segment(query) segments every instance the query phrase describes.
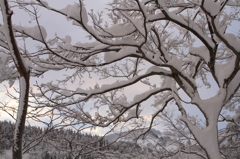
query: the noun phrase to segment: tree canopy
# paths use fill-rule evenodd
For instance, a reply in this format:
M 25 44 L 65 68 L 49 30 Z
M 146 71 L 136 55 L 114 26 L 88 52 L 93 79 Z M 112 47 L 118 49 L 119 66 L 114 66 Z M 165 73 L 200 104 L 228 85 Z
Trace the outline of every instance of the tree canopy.
M 13 80 L 18 77 L 22 87 L 22 74 L 14 54 L 17 49 L 23 60 L 23 68 L 27 67 L 30 71 L 29 75 L 34 78 L 44 75 L 51 76 L 47 73 L 57 72 L 55 80 L 48 82 L 37 82 L 29 92 L 31 100 L 28 105 L 37 110 L 48 110 L 65 124 L 87 126 L 106 127 L 123 131 L 147 127 L 146 132 L 159 122 L 166 121 L 168 126 L 179 132 L 184 139 L 181 144 L 198 145 L 200 149 L 191 149 L 186 146 L 180 146 L 175 152 L 189 153 L 205 158 L 219 158 L 228 156 L 227 152 L 222 151 L 222 147 L 240 146 L 238 142 L 227 142 L 239 133 L 239 124 L 240 118 L 238 102 L 239 98 L 240 74 L 239 70 L 240 50 L 239 28 L 240 8 L 239 0 L 182 0 L 178 1 L 170 0 L 112 0 L 108 3 L 109 8 L 103 12 L 89 11 L 84 2 L 80 0 L 70 4 L 60 10 L 50 3 L 41 0 L 31 1 L 21 1 L 12 1 L 9 6 L 14 10 L 16 5 L 30 16 L 37 25 L 32 27 L 15 24 L 11 27 L 7 15 L 11 13 L 6 7 L 6 1 L 1 2 L 3 21 L 1 28 L 1 67 L 5 69 L 1 71 L 0 81 Z M 73 36 L 67 35 L 63 37 L 56 35 L 47 39 L 48 30 L 47 26 L 42 25 L 41 21 L 40 10 L 46 11 L 50 14 L 64 17 L 63 23 L 71 22 L 73 26 L 85 31 Z M 23 39 L 25 45 L 28 39 L 37 44 L 36 50 L 32 51 L 26 47 L 15 46 L 14 42 L 8 39 Z M 221 120 L 229 122 L 224 133 L 219 133 L 218 125 Z M 71 41 L 77 37 L 80 39 L 86 36 L 88 40 Z M 172 108 L 176 113 L 175 117 L 168 114 Z M 23 96 L 20 90 L 20 98 L 15 98 L 21 102 Z M 195 116 L 193 111 L 197 110 L 200 117 Z M 66 34 L 70 33 L 71 29 L 65 29 Z M 172 117 L 180 119 L 175 123 Z M 18 108 L 18 113 L 21 109 L 21 103 Z M 18 116 L 17 123 L 22 118 Z M 65 73 L 65 76 L 57 76 Z

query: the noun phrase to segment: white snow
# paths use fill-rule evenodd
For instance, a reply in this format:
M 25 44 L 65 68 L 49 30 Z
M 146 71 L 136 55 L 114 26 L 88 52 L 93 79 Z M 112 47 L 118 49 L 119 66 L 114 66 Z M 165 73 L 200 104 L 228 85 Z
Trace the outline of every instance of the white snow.
M 201 145 L 203 147 L 207 150 L 211 158 L 221 158 L 217 155 L 221 155 L 218 153 L 217 125 L 218 116 L 221 109 L 222 103 L 224 99 L 225 94 L 223 90 L 220 90 L 218 94 L 216 96 L 206 100 L 201 100 L 199 97 L 195 96 L 193 100 L 194 103 L 197 103 L 201 110 L 205 113 L 206 117 L 208 120 L 208 125 L 204 128 L 200 129 L 198 126 L 194 125 L 188 120 L 186 115 L 182 116 L 181 119 L 185 122 L 186 122 L 189 128 L 194 135 L 195 137 Z
M 237 113 L 232 117 L 234 120 L 234 122 L 239 123 L 240 121 L 240 114 L 238 113 Z
M 1 69 L 2 67 L 3 69 L 3 67 L 10 57 L 10 55 L 2 52 L 4 52 L 4 50 L 0 50 L 0 67 L 2 65 Z
M 165 17 L 166 16 L 162 13 L 155 13 L 157 14 L 152 14 L 147 16 L 147 21 L 153 21 L 157 19 L 164 19 Z
M 80 9 L 79 5 L 75 4 L 71 5 L 69 5 L 62 9 L 60 11 L 66 14 L 68 18 L 72 17 L 73 18 L 79 21 L 80 21 L 81 17 L 80 19 Z
M 42 26 L 27 27 L 19 26 L 15 26 L 14 29 L 18 31 L 26 34 L 39 41 L 45 41 L 47 37 L 47 33 L 45 28 Z
M 42 3 L 45 7 L 50 8 L 48 4 L 48 2 L 41 0 Z
M 134 19 L 131 21 L 135 24 L 134 25 L 141 34 L 145 36 L 146 34 L 144 28 L 144 21 L 140 19 L 136 19 L 138 18 Z
M 157 73 L 161 73 L 162 72 L 166 74 L 171 74 L 171 71 L 167 71 L 169 70 L 162 68 L 164 67 L 155 66 L 151 66 L 146 72 L 145 74 Z
M 176 56 L 172 56 L 171 60 L 167 62 L 169 63 L 168 64 L 172 66 L 178 70 L 181 71 L 182 67 L 182 60 L 177 58 Z
M 11 159 L 12 157 L 12 150 L 3 150 L 3 152 L 1 152 L 0 157 L 0 159 Z M 23 153 L 22 159 L 32 159 L 32 156 L 30 154 L 26 153 L 24 155 Z M 41 158 L 40 155 L 39 158 Z
M 134 96 L 133 100 L 130 104 L 130 106 L 133 105 L 137 104 L 143 100 L 145 100 L 153 94 L 159 93 L 160 91 L 165 89 L 169 87 L 164 87 L 166 88 L 162 87 L 164 88 L 154 88 L 150 90 L 146 91 L 145 92 Z
M 129 24 L 115 24 L 110 27 L 106 28 L 103 29 L 108 33 L 103 33 L 103 35 L 108 36 L 112 35 L 121 37 L 122 36 L 128 35 L 129 34 L 135 31 L 136 29 L 135 27 Z
M 67 35 L 66 34 L 65 38 L 62 38 L 62 41 L 65 43 L 71 43 L 71 36 Z
M 127 56 L 133 54 L 131 55 L 136 54 L 137 56 L 136 50 L 137 52 L 137 48 L 136 47 L 132 47 L 128 46 L 127 47 L 123 47 L 120 51 L 116 52 L 107 52 L 104 54 L 104 58 L 105 62 L 109 63 L 110 62 L 114 61 L 118 59 L 120 59 Z
M 67 90 L 63 90 L 59 92 L 61 93 L 61 94 L 65 96 L 71 96 L 72 92 L 71 94 L 71 91 Z
M 195 47 L 191 46 L 189 49 L 189 53 L 197 56 L 204 59 L 205 62 L 208 63 L 210 59 L 210 57 L 208 49 L 207 50 L 206 46 Z
M 194 64 L 194 66 L 197 64 L 200 58 L 199 56 L 195 56 L 190 54 L 188 54 L 186 61 L 189 62 L 195 63 Z
M 94 46 L 91 47 L 95 47 L 91 50 L 102 50 L 100 49 L 104 50 L 104 49 L 109 47 L 109 45 L 103 44 L 97 44 Z M 87 44 L 86 43 L 86 45 L 87 45 Z
M 50 46 L 52 46 L 56 44 L 58 40 L 57 38 L 53 39 L 49 39 L 48 42 Z
M 235 36 L 234 34 L 230 33 L 225 33 L 227 34 L 223 34 L 223 37 L 227 40 L 229 44 L 233 46 L 239 53 L 240 51 L 240 39 Z
M 109 108 L 111 112 L 114 116 L 118 116 L 119 115 L 119 111 L 113 107 L 111 105 Z
M 217 64 L 215 65 L 215 69 L 216 75 L 219 81 L 219 83 L 222 87 L 224 83 L 224 80 L 228 78 L 231 75 L 235 68 L 235 62 L 236 58 L 232 58 L 227 64 L 219 64 L 219 65 Z
M 83 19 L 81 19 L 84 24 L 87 24 L 88 22 L 88 14 L 86 9 L 85 6 L 82 6 L 81 17 Z M 73 11 L 72 10 L 72 12 L 73 12 Z M 75 12 L 75 14 L 76 14 L 76 13 Z M 78 14 L 79 14 L 79 13 L 78 12 Z
M 204 6 L 203 6 L 206 10 L 207 12 L 211 14 L 211 16 L 216 16 L 220 11 L 221 7 L 221 3 L 219 2 L 215 2 L 212 0 L 204 0 Z
M 20 87 L 20 96 L 18 110 L 16 123 L 15 128 L 16 126 L 14 134 L 14 141 L 17 142 L 18 140 L 17 136 L 19 132 L 18 131 L 19 129 L 18 128 L 21 121 L 24 109 L 25 99 L 26 92 L 27 86 L 27 85 L 26 81 L 24 77 L 20 77 L 19 81 Z M 14 149 L 17 150 L 18 150 L 17 144 L 13 144 L 15 145 Z

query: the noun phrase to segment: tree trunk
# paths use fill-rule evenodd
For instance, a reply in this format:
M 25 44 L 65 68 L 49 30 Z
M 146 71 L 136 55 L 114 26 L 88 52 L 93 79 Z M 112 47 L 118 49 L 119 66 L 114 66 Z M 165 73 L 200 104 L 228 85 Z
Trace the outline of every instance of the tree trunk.
M 215 129 L 213 126 L 212 128 L 208 128 L 206 129 L 206 133 L 202 135 L 206 136 L 206 139 L 202 141 L 200 141 L 206 153 L 208 158 L 211 159 L 221 159 L 220 150 L 219 151 L 218 136 L 217 125 L 215 125 Z
M 191 123 L 187 118 L 187 116 L 185 112 L 182 117 L 182 121 L 186 123 L 189 129 L 192 133 L 194 137 L 199 144 L 205 152 L 206 153 L 206 157 L 210 159 L 221 159 L 221 156 L 219 148 L 218 135 L 218 118 L 222 107 L 224 103 L 223 100 L 226 93 L 223 89 L 215 96 L 211 98 L 205 100 L 201 100 L 200 97 L 196 97 L 194 101 L 200 109 L 204 115 L 206 119 L 206 127 L 204 128 L 200 128 L 197 126 Z
M 14 138 L 12 152 L 12 159 L 22 159 L 22 140 L 24 132 L 25 124 L 27 113 L 28 104 L 29 88 L 30 84 L 29 79 L 29 73 L 27 77 L 20 77 L 19 81 L 20 89 L 20 98 L 19 102 L 17 118 L 15 128 L 14 134 Z
M 15 37 L 12 24 L 12 16 L 13 12 L 11 11 L 7 0 L 2 0 L 0 1 L 2 12 L 3 22 L 6 29 L 4 30 L 4 34 L 6 38 L 8 46 L 9 46 L 9 50 L 13 59 L 15 65 L 18 71 L 19 75 L 19 79 L 20 93 L 18 110 L 16 124 L 14 133 L 14 137 L 12 153 L 12 159 L 22 159 L 22 139 L 24 131 L 28 105 L 29 90 L 30 82 L 30 71 L 28 67 L 24 62 L 21 54 L 18 47 Z

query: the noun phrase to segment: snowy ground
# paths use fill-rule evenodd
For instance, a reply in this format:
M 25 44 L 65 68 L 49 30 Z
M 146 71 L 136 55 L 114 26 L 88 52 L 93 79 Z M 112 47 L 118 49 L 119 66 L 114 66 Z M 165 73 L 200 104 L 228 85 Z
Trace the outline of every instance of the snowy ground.
M 12 159 L 12 154 L 11 150 L 8 150 L 4 151 L 1 153 L 0 154 L 0 159 Z M 23 159 L 35 159 L 31 157 L 30 158 L 29 154 L 24 154 L 23 157 Z

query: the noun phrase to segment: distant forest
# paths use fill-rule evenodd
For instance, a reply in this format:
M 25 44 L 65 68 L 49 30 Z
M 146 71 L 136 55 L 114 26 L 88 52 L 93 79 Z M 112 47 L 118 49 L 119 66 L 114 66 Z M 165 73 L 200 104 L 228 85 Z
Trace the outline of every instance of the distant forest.
M 113 155 L 116 156 L 122 156 L 131 154 L 136 152 L 141 153 L 145 151 L 136 144 L 128 142 L 119 142 L 109 143 L 107 140 L 100 136 L 83 133 L 77 132 L 71 129 L 48 129 L 40 127 L 34 126 L 26 126 L 24 135 L 23 146 L 23 153 L 27 153 L 31 155 L 31 159 L 68 159 L 78 158 L 85 159 L 91 159 L 102 158 Z M 0 121 L 0 157 L 4 152 L 6 150 L 10 150 L 12 146 L 14 126 L 14 123 L 7 121 Z M 132 150 L 134 147 L 134 152 Z
M 167 159 L 167 158 L 176 159 L 180 157 L 187 158 L 187 157 L 196 159 L 200 159 L 201 157 L 197 155 L 189 153 L 180 153 L 176 145 L 180 144 L 179 134 L 166 131 L 167 132 L 161 132 L 154 129 L 150 130 L 147 135 L 139 138 L 138 142 L 132 140 L 146 130 L 138 129 L 129 133 L 121 133 L 122 137 L 116 134 L 112 133 L 106 136 L 101 136 L 74 131 L 73 129 L 68 129 L 46 128 L 34 126 L 26 126 L 25 129 L 23 141 L 23 153 L 28 155 L 28 159 L 149 159 L 159 159 L 159 157 Z M 9 159 L 4 156 L 6 151 L 11 151 L 13 139 L 14 123 L 7 121 L 0 121 L 0 159 Z M 222 153 L 226 155 L 226 158 L 239 159 L 239 146 L 230 149 L 228 145 L 233 144 L 239 140 L 239 136 L 236 136 L 236 141 L 231 138 L 222 139 L 220 145 Z M 198 145 L 189 146 L 187 142 L 183 147 L 196 151 L 202 151 Z M 218 135 L 223 136 L 223 131 Z

